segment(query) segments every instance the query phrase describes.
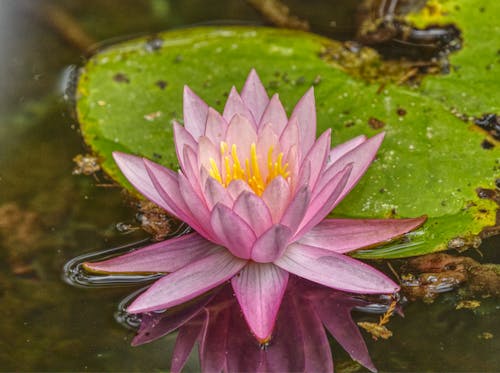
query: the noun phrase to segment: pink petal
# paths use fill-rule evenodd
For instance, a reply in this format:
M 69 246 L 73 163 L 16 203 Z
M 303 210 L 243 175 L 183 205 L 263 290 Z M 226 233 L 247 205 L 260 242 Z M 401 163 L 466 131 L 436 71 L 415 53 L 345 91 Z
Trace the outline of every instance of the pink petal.
M 273 226 L 259 237 L 253 246 L 251 258 L 256 262 L 261 263 L 265 263 L 272 262 L 282 255 L 288 244 L 292 236 L 292 232 L 288 227 L 278 224 Z
M 271 227 L 272 223 L 272 219 L 271 214 L 267 206 L 262 199 L 252 192 L 247 192 L 245 191 L 240 194 L 234 204 L 233 211 L 237 214 L 250 226 L 257 237 Z
M 227 131 L 228 124 L 224 118 L 215 110 L 209 107 L 208 112 L 207 120 L 205 128 L 205 134 L 214 144 L 218 144 L 225 139 L 226 129 Z
M 160 310 L 178 305 L 206 292 L 228 280 L 241 270 L 247 262 L 243 260 L 236 258 L 224 248 L 218 248 L 209 255 L 204 257 L 185 266 L 177 271 L 167 275 L 158 280 L 147 290 L 142 294 L 128 307 L 127 312 L 132 313 L 139 313 Z
M 110 273 L 144 273 L 173 272 L 206 255 L 215 245 L 202 237 L 196 233 L 192 233 L 184 236 L 177 237 L 156 243 L 117 257 L 98 262 L 90 263 L 85 263 L 85 268 L 95 272 Z
M 292 232 L 296 232 L 299 225 L 303 220 L 309 205 L 310 198 L 310 194 L 307 185 L 301 188 L 295 195 L 284 213 L 280 223 L 288 227 Z
M 300 239 L 300 243 L 306 245 L 313 246 L 339 253 L 344 253 L 377 244 L 383 243 L 398 237 L 422 225 L 427 218 L 424 216 L 418 218 L 406 219 L 325 219 L 313 228 Z
M 187 207 L 190 214 L 193 218 L 185 221 L 206 238 L 209 240 L 214 241 L 214 236 L 207 222 L 210 220 L 210 212 L 205 200 L 201 198 L 191 186 L 189 181 L 183 174 L 179 174 L 178 178 L 180 194 Z
M 311 173 L 309 177 L 309 181 L 310 189 L 313 189 L 321 173 L 324 169 L 328 153 L 330 149 L 331 139 L 331 129 L 329 129 L 323 133 L 314 144 L 305 158 L 304 161 L 305 162 L 309 161 L 311 165 Z
M 323 189 L 311 202 L 294 238 L 297 239 L 307 232 L 325 218 L 340 201 L 340 196 L 343 192 L 349 179 L 352 167 L 351 165 L 347 165 L 344 170 L 343 170 L 333 177 L 330 181 Z
M 291 192 L 288 184 L 283 177 L 279 176 L 271 181 L 266 188 L 261 196 L 264 201 L 268 207 L 273 219 L 273 223 L 279 223 L 285 211 L 288 206 Z
M 235 200 L 244 192 L 253 192 L 252 190 L 247 183 L 239 179 L 235 180 L 234 180 L 228 185 L 227 190 L 231 197 Z
M 205 133 L 205 125 L 207 120 L 208 110 L 208 105 L 191 90 L 188 86 L 184 86 L 183 106 L 184 120 L 184 126 L 187 131 L 192 135 L 195 140 L 197 139 Z
M 246 320 L 250 328 L 255 335 L 257 339 L 263 342 L 269 338 L 272 332 L 276 318 L 277 313 L 281 303 L 288 279 L 288 273 L 270 263 L 263 264 L 250 262 L 237 276 L 233 277 L 231 281 L 233 288 Z
M 354 149 L 367 140 L 366 136 L 360 135 L 336 146 L 331 150 L 328 159 L 328 165 L 335 163 L 337 160 L 350 151 Z
M 209 240 L 212 236 L 209 231 L 204 228 L 200 223 L 200 219 L 193 215 L 188 204 L 185 203 L 184 195 L 188 194 L 190 197 L 193 193 L 199 199 L 193 190 L 190 185 L 181 188 L 179 184 L 182 179 L 184 184 L 186 182 L 184 176 L 181 174 L 177 175 L 164 167 L 148 160 L 144 160 L 144 163 L 153 183 L 164 200 L 168 203 L 167 210 L 172 214 L 188 224 Z M 199 208 L 198 215 L 203 213 L 204 209 Z
M 188 146 L 195 150 L 198 147 L 197 142 L 185 128 L 175 121 L 174 121 L 173 125 L 174 133 L 174 141 L 176 149 L 177 157 L 180 163 L 181 169 L 185 170 L 184 159 L 183 155 L 185 147 Z
M 199 139 L 199 143 L 197 148 L 198 162 L 198 168 L 205 168 L 207 171 L 212 169 L 211 159 L 215 162 L 219 171 L 221 171 L 221 156 L 220 145 L 216 145 L 211 142 L 209 138 L 205 136 L 201 136 Z
M 241 92 L 241 97 L 244 102 L 252 114 L 257 124 L 259 123 L 263 113 L 267 106 L 268 106 L 269 100 L 267 93 L 262 83 L 255 70 L 253 68 L 249 74 L 247 79 Z
M 352 162 L 353 168 L 347 184 L 344 190 L 339 197 L 339 201 L 343 199 L 352 189 L 364 174 L 373 160 L 384 138 L 384 133 L 382 132 L 372 137 L 344 155 L 329 167 L 322 176 L 317 185 L 315 190 L 319 190 L 322 188 L 328 183 L 328 179 Z
M 183 172 L 186 177 L 189 181 L 192 187 L 196 192 L 200 198 L 204 196 L 201 189 L 200 174 L 200 170 L 196 153 L 190 146 L 186 145 L 183 152 Z
M 314 282 L 333 288 L 349 292 L 366 294 L 379 293 L 384 293 L 391 294 L 399 290 L 399 286 L 386 276 L 377 270 L 362 262 L 345 255 L 339 254 L 310 246 L 296 243 L 289 245 L 283 256 L 274 262 L 278 266 L 287 271 Z
M 208 318 L 204 332 L 201 339 L 200 350 L 201 372 L 222 372 L 226 361 L 226 350 L 229 324 L 231 317 L 231 307 L 226 307 L 222 309 L 218 308 L 209 309 Z
M 291 118 L 281 134 L 279 141 L 281 145 L 281 149 L 285 151 L 289 149 L 295 145 L 301 145 L 300 131 L 298 122 L 297 118 Z M 302 150 L 301 148 L 297 150 L 297 154 L 301 160 L 301 154 Z
M 172 356 L 171 373 L 180 373 L 188 358 L 206 323 L 206 313 L 202 312 L 200 315 L 181 327 L 177 336 Z
M 229 250 L 234 255 L 240 258 L 249 259 L 251 255 L 251 249 L 256 239 L 256 237 L 252 229 L 242 218 L 229 208 L 221 204 L 217 204 L 214 208 L 211 215 L 210 223 L 215 234 L 219 242 Z
M 290 118 L 290 122 L 295 119 L 298 121 L 298 127 L 300 131 L 301 144 L 302 154 L 305 155 L 313 145 L 316 137 L 316 112 L 314 94 L 314 89 L 310 88 L 299 101 L 294 109 Z
M 142 314 L 140 327 L 131 344 L 134 346 L 145 344 L 160 338 L 178 329 L 201 313 L 205 314 L 204 308 L 214 297 L 214 292 L 209 292 L 203 296 L 199 297 L 191 302 L 174 307 L 164 312 L 158 313 L 155 312 Z
M 288 120 L 285 109 L 279 99 L 278 94 L 274 94 L 271 99 L 267 107 L 264 112 L 260 121 L 259 128 L 269 123 L 273 125 L 272 127 L 276 135 L 280 136 L 284 129 L 287 124 Z
M 124 175 L 137 190 L 147 198 L 164 209 L 169 206 L 162 197 L 154 185 L 145 166 L 142 158 L 119 152 L 113 152 L 113 156 L 118 166 Z
M 211 177 L 206 179 L 205 187 L 205 191 L 204 196 L 206 201 L 208 205 L 208 209 L 212 210 L 217 203 L 221 203 L 230 208 L 234 207 L 233 206 L 233 199 L 224 187 L 216 180 Z
M 232 119 L 229 124 L 226 136 L 226 141 L 229 147 L 228 151 L 231 152 L 231 148 L 233 144 L 236 145 L 237 155 L 244 168 L 245 159 L 250 159 L 250 152 L 251 144 L 257 144 L 257 135 L 254 127 L 246 117 L 236 114 Z
M 251 112 L 238 93 L 235 87 L 232 87 L 225 106 L 223 113 L 223 117 L 226 121 L 230 122 L 233 118 L 237 114 L 246 118 L 251 122 L 253 128 L 256 128 L 256 123 L 254 118 Z
M 343 348 L 348 352 L 350 356 L 368 369 L 373 372 L 377 371 L 369 355 L 369 353 L 363 338 L 357 326 L 353 321 L 351 315 L 351 310 L 355 305 L 351 302 L 347 301 L 342 298 L 348 298 L 344 295 L 339 298 L 328 296 L 315 297 L 312 301 L 315 309 L 327 329 Z

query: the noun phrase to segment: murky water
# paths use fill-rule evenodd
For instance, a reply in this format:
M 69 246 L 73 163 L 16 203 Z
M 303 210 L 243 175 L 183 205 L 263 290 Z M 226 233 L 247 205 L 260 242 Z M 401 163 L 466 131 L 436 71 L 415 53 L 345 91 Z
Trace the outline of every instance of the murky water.
M 74 41 L 59 25 L 49 21 L 49 15 L 61 8 L 71 16 L 69 25 L 90 39 L 100 42 L 204 22 L 241 22 L 262 23 L 263 19 L 243 1 L 93 0 L 52 1 L 42 0 L 0 0 L 0 296 L 2 308 L 0 327 L 0 371 L 164 371 L 168 369 L 173 336 L 134 349 L 128 345 L 134 334 L 114 320 L 120 301 L 133 291 L 144 285 L 90 288 L 70 286 L 62 280 L 63 265 L 73 257 L 131 243 L 148 237 L 139 230 L 126 234 L 116 229 L 116 224 L 122 222 L 133 224 L 135 212 L 125 204 L 119 189 L 94 186 L 107 183 L 105 179 L 97 181 L 90 177 L 72 175 L 73 157 L 85 151 L 78 132 L 76 123 L 61 89 L 61 81 L 69 66 L 82 64 L 81 37 Z M 381 371 L 499 371 L 500 329 L 498 321 L 500 306 L 497 299 L 483 299 L 481 308 L 456 310 L 457 294 L 447 294 L 429 306 L 418 301 L 405 307 L 406 318 L 394 318 L 390 324 L 395 336 L 386 341 L 374 341 L 366 336 L 373 360 Z M 352 37 L 353 2 L 308 2 L 290 1 L 292 8 L 309 19 L 316 30 L 341 38 Z M 335 344 L 334 357 L 338 371 L 362 370 Z M 499 262 L 499 255 L 493 253 L 498 241 L 483 245 L 484 261 Z M 197 370 L 195 356 L 186 369 Z

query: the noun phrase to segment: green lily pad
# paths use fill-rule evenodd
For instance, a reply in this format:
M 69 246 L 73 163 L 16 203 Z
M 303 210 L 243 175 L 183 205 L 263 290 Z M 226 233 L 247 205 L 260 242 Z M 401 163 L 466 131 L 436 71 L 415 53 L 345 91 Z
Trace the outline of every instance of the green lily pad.
M 91 59 L 82 70 L 78 86 L 77 112 L 85 140 L 102 160 L 103 168 L 120 184 L 131 189 L 112 161 L 111 152 L 117 150 L 144 156 L 175 170 L 177 164 L 172 136 L 172 120 L 182 120 L 182 87 L 187 84 L 210 105 L 221 111 L 232 84 L 240 90 L 250 69 L 256 68 L 269 93 L 278 92 L 289 113 L 302 94 L 313 84 L 315 88 L 319 132 L 332 127 L 334 145 L 360 134 L 371 136 L 382 130 L 386 131 L 386 138 L 375 161 L 363 179 L 334 212 L 336 216 L 359 218 L 395 217 L 412 217 L 426 214 L 429 218 L 425 225 L 402 240 L 380 248 L 358 251 L 355 255 L 366 258 L 391 258 L 418 255 L 444 249 L 458 237 L 468 240 L 487 226 L 494 225 L 497 206 L 495 202 L 477 197 L 476 188 L 494 188 L 495 174 L 498 178 L 498 148 L 484 149 L 480 146 L 486 136 L 457 118 L 438 99 L 403 87 L 388 85 L 384 89 L 351 76 L 338 66 L 322 57 L 326 49 L 339 48 L 339 43 L 308 33 L 265 28 L 221 27 L 189 29 L 163 33 L 154 40 L 144 38 L 123 43 L 103 51 Z
M 500 101 L 497 90 L 500 86 L 500 24 L 498 20 L 500 12 L 500 2 L 495 0 L 430 0 L 422 10 L 416 13 L 411 13 L 406 16 L 406 20 L 420 28 L 437 25 L 455 25 L 461 30 L 462 48 L 449 56 L 450 70 L 447 75 L 431 76 L 426 77 L 419 88 L 421 92 L 442 102 L 448 107 L 465 116 L 480 116 L 486 113 L 500 113 Z

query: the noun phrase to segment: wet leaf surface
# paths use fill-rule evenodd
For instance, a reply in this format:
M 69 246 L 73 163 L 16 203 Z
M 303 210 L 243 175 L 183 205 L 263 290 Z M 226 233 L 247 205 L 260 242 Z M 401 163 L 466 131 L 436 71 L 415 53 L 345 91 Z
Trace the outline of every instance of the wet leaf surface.
M 232 84 L 240 89 L 249 70 L 255 66 L 270 95 L 277 91 L 289 114 L 296 102 L 309 86 L 314 85 L 317 103 L 319 132 L 332 127 L 334 145 L 360 134 L 371 136 L 383 130 L 387 135 L 376 160 L 360 183 L 334 212 L 337 217 L 411 217 L 426 214 L 430 217 L 421 229 L 381 248 L 360 251 L 355 255 L 366 258 L 389 258 L 411 256 L 446 249 L 452 240 L 462 236 L 465 244 L 485 227 L 494 225 L 497 205 L 493 200 L 477 196 L 476 188 L 494 189 L 499 170 L 497 145 L 487 149 L 480 146 L 487 136 L 477 130 L 477 126 L 462 121 L 435 95 L 425 89 L 419 90 L 393 85 L 370 84 L 345 72 L 342 66 L 324 57 L 324 50 L 338 48 L 338 43 L 312 34 L 274 29 L 237 27 L 225 28 L 218 27 L 181 30 L 157 35 L 152 49 L 151 38 L 137 39 L 111 47 L 92 58 L 83 69 L 79 80 L 77 110 L 84 138 L 101 160 L 104 170 L 122 185 L 131 188 L 117 169 L 110 155 L 112 151 L 118 150 L 147 157 L 170 168 L 177 168 L 171 121 L 182 119 L 182 88 L 186 83 L 211 106 L 220 111 Z M 431 77 L 437 85 L 441 79 L 448 82 L 449 76 Z M 465 84 L 458 76 L 456 80 Z

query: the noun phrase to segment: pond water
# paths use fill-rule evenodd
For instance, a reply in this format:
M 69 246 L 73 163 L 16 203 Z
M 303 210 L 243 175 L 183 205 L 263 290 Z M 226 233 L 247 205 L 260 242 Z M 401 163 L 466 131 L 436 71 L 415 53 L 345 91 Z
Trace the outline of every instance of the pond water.
M 106 186 L 106 179 L 72 175 L 73 157 L 85 151 L 71 107 L 71 99 L 63 90 L 65 76 L 84 61 L 81 45 L 87 42 L 108 43 L 132 36 L 201 23 L 243 23 L 262 24 L 265 20 L 244 1 L 92 0 L 53 1 L 1 0 L 0 5 L 0 222 L 0 296 L 3 316 L 0 322 L 0 371 L 168 371 L 174 335 L 143 346 L 129 347 L 134 332 L 125 328 L 114 319 L 119 301 L 141 286 L 87 288 L 72 287 L 62 280 L 63 264 L 76 256 L 145 239 L 148 235 L 140 230 L 124 233 L 115 228 L 119 222 L 136 225 L 134 210 L 126 204 L 119 189 Z M 481 299 L 481 308 L 455 310 L 459 295 L 449 293 L 439 297 L 432 305 L 414 301 L 405 307 L 405 318 L 393 318 L 390 327 L 395 335 L 388 340 L 374 341 L 365 334 L 374 364 L 382 371 L 499 371 L 500 329 L 498 321 L 500 306 L 498 299 Z M 342 39 L 353 37 L 355 1 L 330 2 L 317 0 L 310 2 L 289 1 L 292 10 L 308 19 L 315 30 Z M 336 343 L 332 341 L 336 371 L 364 371 Z M 480 248 L 485 257 L 470 253 L 483 262 L 499 263 L 497 239 L 488 241 Z M 197 360 L 194 355 L 186 367 L 187 371 L 197 371 Z

